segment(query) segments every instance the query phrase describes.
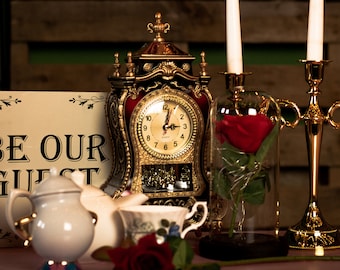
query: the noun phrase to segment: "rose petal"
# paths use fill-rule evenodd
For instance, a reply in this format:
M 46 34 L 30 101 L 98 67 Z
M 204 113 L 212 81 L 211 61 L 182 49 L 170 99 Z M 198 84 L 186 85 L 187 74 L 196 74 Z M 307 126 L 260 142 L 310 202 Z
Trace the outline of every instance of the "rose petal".
M 262 114 L 255 115 L 247 115 L 243 116 L 225 115 L 222 121 L 217 122 L 215 126 L 216 136 L 218 140 L 222 143 L 227 142 L 244 152 L 249 153 L 254 153 L 258 150 L 262 143 L 262 142 L 270 132 L 274 126 L 274 125 L 268 117 Z
M 120 247 L 111 249 L 108 252 L 109 257 L 115 265 L 115 270 L 147 270 L 151 269 L 160 270 L 174 270 L 174 266 L 172 263 L 172 259 L 173 255 L 168 243 L 166 242 L 162 244 L 157 243 L 155 234 L 151 234 L 145 236 L 140 239 L 137 245 L 128 248 L 124 248 Z

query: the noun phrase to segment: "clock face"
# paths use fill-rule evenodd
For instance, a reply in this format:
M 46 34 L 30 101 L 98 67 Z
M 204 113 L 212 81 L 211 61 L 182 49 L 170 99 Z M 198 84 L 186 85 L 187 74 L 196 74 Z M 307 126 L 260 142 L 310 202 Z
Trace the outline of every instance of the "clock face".
M 195 141 L 197 134 L 198 116 L 193 104 L 195 102 L 190 102 L 190 97 L 178 91 L 174 92 L 168 89 L 168 91 L 158 90 L 152 92 L 146 96 L 137 106 L 134 113 L 138 114 L 136 126 L 137 136 L 142 148 L 152 156 L 161 159 L 173 159 L 178 157 L 189 151 L 192 147 Z

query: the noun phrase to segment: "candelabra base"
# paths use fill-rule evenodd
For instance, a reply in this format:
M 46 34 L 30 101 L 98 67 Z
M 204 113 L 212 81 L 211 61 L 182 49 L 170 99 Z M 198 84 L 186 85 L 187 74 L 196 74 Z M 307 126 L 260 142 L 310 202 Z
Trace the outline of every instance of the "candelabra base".
M 311 202 L 305 212 L 304 216 L 300 222 L 294 226 L 290 227 L 287 231 L 286 235 L 288 243 L 290 248 L 303 249 L 314 249 L 318 246 L 322 246 L 323 248 L 328 249 L 340 248 L 340 236 L 338 228 L 330 225 L 326 222 L 322 215 L 319 207 L 318 207 L 316 202 Z
M 211 259 L 225 261 L 240 260 L 261 258 L 270 257 L 286 256 L 288 253 L 288 245 L 284 237 L 280 237 L 278 238 L 272 235 L 268 235 L 259 233 L 236 233 L 231 237 L 229 237 L 228 233 L 221 233 L 201 238 L 199 244 L 199 254 L 204 257 Z

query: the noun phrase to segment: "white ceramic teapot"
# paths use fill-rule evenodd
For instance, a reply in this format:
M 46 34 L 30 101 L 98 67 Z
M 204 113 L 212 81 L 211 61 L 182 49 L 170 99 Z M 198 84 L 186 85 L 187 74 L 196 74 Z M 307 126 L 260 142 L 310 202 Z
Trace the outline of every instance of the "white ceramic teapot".
M 94 186 L 85 184 L 83 173 L 77 170 L 71 173 L 71 179 L 82 188 L 81 202 L 85 207 L 88 210 L 96 214 L 97 220 L 94 239 L 91 245 L 84 255 L 79 259 L 82 261 L 91 260 L 91 254 L 97 249 L 105 246 L 116 247 L 120 245 L 124 238 L 124 228 L 121 217 L 118 212 L 119 208 L 129 206 L 134 206 L 142 204 L 148 200 L 148 197 L 143 193 L 132 194 L 115 199 L 112 198 L 102 190 Z
M 12 189 L 9 194 L 6 204 L 5 213 L 8 224 L 15 233 L 27 243 L 31 242 L 33 247 L 37 253 L 47 261 L 52 261 L 56 263 L 75 262 L 90 246 L 94 236 L 94 227 L 93 218 L 89 212 L 80 202 L 80 197 L 82 189 L 70 179 L 59 175 L 58 175 L 56 168 L 51 168 L 49 177 L 41 182 L 31 194 L 27 190 Z M 33 213 L 28 217 L 23 218 L 17 221 L 13 221 L 12 209 L 16 199 L 20 197 L 26 197 L 31 203 L 33 207 Z

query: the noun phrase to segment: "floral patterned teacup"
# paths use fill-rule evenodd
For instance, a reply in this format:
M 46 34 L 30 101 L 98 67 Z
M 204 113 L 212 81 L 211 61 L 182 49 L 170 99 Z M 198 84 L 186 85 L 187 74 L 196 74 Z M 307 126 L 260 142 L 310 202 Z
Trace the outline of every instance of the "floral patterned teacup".
M 144 205 L 124 207 L 119 210 L 124 225 L 126 237 L 131 238 L 136 244 L 140 238 L 151 233 L 156 233 L 158 242 L 160 243 L 164 241 L 167 235 L 172 235 L 184 238 L 189 231 L 197 229 L 205 222 L 208 213 L 207 202 L 203 202 L 199 201 L 194 204 L 190 211 L 186 207 L 163 205 Z M 199 221 L 190 220 L 190 225 L 185 227 L 184 226 L 185 221 L 188 220 L 194 216 L 195 213 L 200 217 Z M 200 212 L 197 208 L 200 206 Z

